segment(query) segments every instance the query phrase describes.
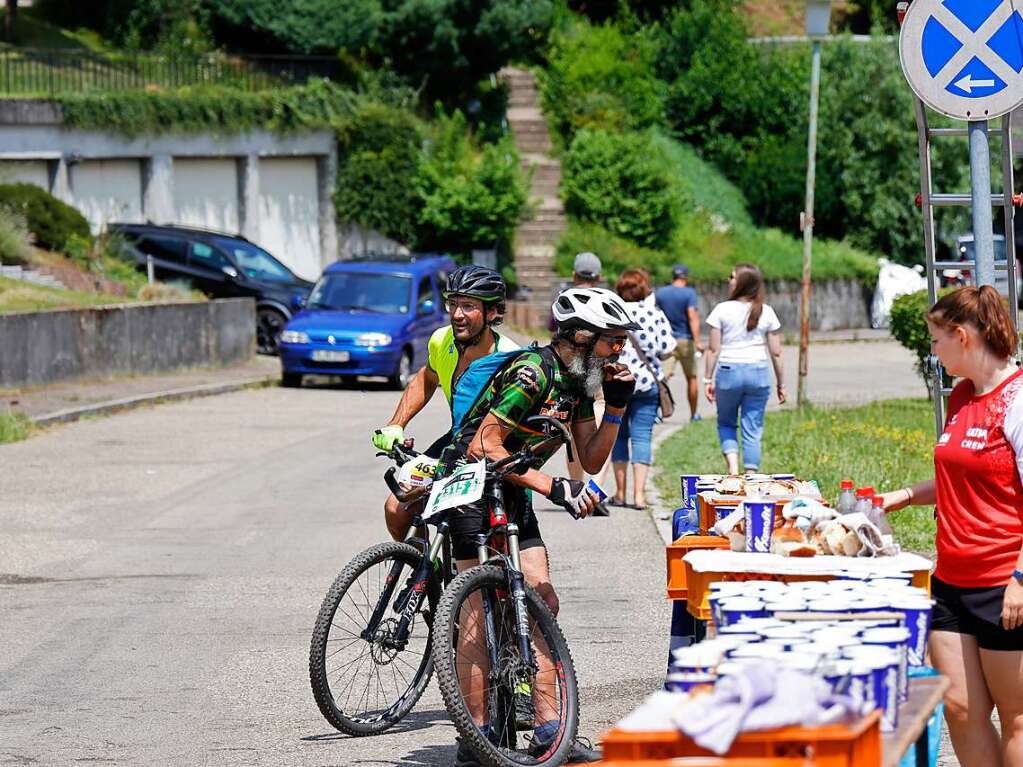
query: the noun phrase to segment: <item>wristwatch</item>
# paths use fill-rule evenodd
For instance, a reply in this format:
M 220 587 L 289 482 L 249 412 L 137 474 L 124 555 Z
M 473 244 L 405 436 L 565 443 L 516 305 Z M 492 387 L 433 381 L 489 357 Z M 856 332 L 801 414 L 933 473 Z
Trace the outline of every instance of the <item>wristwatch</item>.
M 703 381 L 704 385 L 708 385 L 714 383 L 714 379 L 710 378 L 703 378 Z
M 1012 577 L 1018 581 L 1023 586 L 1023 571 L 1019 570 L 1020 569 L 1015 569 L 1012 574 Z

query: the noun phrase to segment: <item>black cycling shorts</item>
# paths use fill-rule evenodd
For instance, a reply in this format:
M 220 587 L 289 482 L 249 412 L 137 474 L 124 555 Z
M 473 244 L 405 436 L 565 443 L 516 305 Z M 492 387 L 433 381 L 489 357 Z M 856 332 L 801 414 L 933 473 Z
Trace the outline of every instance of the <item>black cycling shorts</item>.
M 997 651 L 1023 651 L 1023 626 L 1009 631 L 1002 626 L 1001 617 L 1005 586 L 969 588 L 950 585 L 932 576 L 932 595 L 935 601 L 932 617 L 931 631 L 945 631 L 974 636 L 981 649 Z
M 439 459 L 444 449 L 451 443 L 453 436 L 450 430 L 433 442 L 423 453 L 427 457 L 435 459 Z
M 457 560 L 476 560 L 478 553 L 475 537 L 489 529 L 489 513 L 482 502 L 468 507 L 462 507 L 452 510 L 448 517 L 453 556 Z M 517 524 L 519 528 L 519 546 L 521 550 L 544 546 L 539 529 L 538 521 L 528 494 L 523 488 L 509 483 L 504 483 L 504 499 L 505 511 L 509 521 Z

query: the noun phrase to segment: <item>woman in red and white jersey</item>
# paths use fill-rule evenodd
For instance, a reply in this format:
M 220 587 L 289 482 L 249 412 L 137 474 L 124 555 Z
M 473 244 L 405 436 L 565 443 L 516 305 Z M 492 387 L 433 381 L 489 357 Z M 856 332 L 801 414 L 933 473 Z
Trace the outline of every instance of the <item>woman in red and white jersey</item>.
M 883 495 L 887 512 L 913 504 L 936 505 L 937 533 L 937 562 L 932 584 L 935 603 L 929 647 L 934 666 L 953 681 L 945 699 L 945 715 L 955 752 L 962 767 L 1023 767 L 1023 374 L 1012 358 L 1018 343 L 1003 299 L 992 286 L 962 288 L 938 301 L 926 317 L 933 350 L 948 373 L 962 379 L 951 395 L 945 429 L 934 450 L 935 479 Z M 994 706 L 999 711 L 1001 737 L 990 719 Z

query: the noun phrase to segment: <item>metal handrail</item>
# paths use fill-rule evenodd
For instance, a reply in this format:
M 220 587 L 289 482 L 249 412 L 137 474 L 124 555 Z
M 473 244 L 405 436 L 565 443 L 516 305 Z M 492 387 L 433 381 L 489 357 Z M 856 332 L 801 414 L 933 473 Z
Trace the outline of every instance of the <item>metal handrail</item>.
M 130 90 L 179 87 L 203 84 L 222 84 L 248 91 L 259 91 L 303 83 L 314 78 L 338 79 L 343 73 L 341 60 L 332 56 L 295 56 L 271 54 L 249 55 L 218 52 L 206 54 L 101 53 L 80 50 L 0 47 L 0 93 L 7 95 L 54 95 L 67 92 Z

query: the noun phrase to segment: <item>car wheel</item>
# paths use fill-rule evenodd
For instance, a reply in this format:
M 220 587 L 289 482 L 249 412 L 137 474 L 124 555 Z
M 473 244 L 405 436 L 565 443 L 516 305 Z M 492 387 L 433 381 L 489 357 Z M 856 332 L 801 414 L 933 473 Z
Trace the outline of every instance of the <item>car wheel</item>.
M 405 350 L 402 354 L 397 367 L 394 373 L 389 380 L 391 387 L 400 390 L 404 390 L 408 384 L 412 376 L 412 356 L 410 351 Z
M 257 309 L 257 325 L 256 332 L 258 353 L 270 355 L 277 355 L 280 335 L 287 321 L 284 315 L 276 310 L 268 308 Z
M 281 386 L 288 388 L 297 388 L 301 387 L 303 380 L 303 375 L 301 374 L 284 372 L 281 376 Z

